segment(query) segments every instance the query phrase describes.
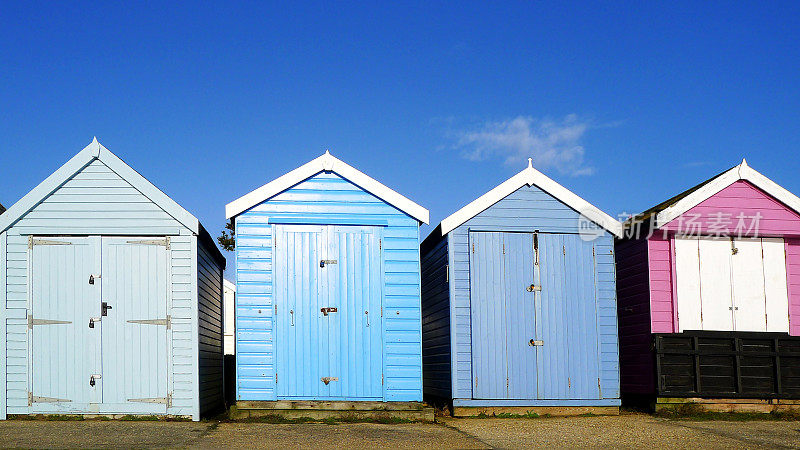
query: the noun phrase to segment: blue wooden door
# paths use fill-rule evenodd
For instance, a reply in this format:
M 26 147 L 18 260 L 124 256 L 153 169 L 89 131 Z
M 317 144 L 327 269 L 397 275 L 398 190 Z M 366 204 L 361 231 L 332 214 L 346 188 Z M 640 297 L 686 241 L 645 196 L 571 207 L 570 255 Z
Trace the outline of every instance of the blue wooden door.
M 275 265 L 277 372 L 277 397 L 292 399 L 382 399 L 382 336 L 381 311 L 383 288 L 380 227 L 289 225 L 276 226 Z
M 536 347 L 539 386 L 538 399 L 599 399 L 599 358 L 596 299 L 595 267 L 594 248 L 592 243 L 583 241 L 577 234 L 538 234 L 536 241 L 536 282 L 542 289 L 536 292 L 537 336 L 543 345 Z
M 534 248 L 533 235 L 529 233 L 470 232 L 470 261 L 473 373 L 473 397 L 479 399 L 518 399 L 535 398 L 537 386 L 536 353 L 530 341 L 535 339 L 535 322 L 534 293 L 528 289 L 534 282 Z
M 334 398 L 341 398 L 365 400 L 382 399 L 382 324 L 381 311 L 383 288 L 380 227 L 332 226 L 328 228 L 327 254 L 337 261 L 323 269 L 327 287 L 328 306 L 337 310 L 321 319 L 328 322 L 329 341 L 336 346 L 331 349 L 328 367 L 331 379 L 329 395 Z
M 534 248 L 534 235 L 529 233 L 504 233 L 504 278 L 506 282 L 504 287 L 506 315 L 505 329 L 508 337 L 507 345 L 509 357 L 507 378 L 508 394 L 506 398 L 513 399 L 529 399 L 537 392 L 539 379 L 537 372 L 538 367 L 536 353 L 538 349 L 536 327 L 538 323 L 535 306 L 536 292 L 531 286 L 535 285 L 534 272 L 535 263 Z
M 31 360 L 28 402 L 32 413 L 64 413 L 88 411 L 91 404 L 100 402 L 102 393 L 90 384 L 91 375 L 101 371 L 99 354 L 100 344 L 99 328 L 89 329 L 89 319 L 96 314 L 100 299 L 100 284 L 89 284 L 89 275 L 100 273 L 100 253 L 99 238 L 83 237 L 31 237 L 29 241 L 29 259 L 31 263 L 31 307 L 28 313 L 28 325 L 31 341 Z
M 326 373 L 328 361 L 318 355 L 329 355 L 327 322 L 322 321 L 321 308 L 325 306 L 321 284 L 320 255 L 325 244 L 325 228 L 321 226 L 299 225 L 276 226 L 274 269 L 275 277 L 276 327 L 275 343 L 277 347 L 276 370 L 277 392 L 278 398 L 310 399 L 328 397 L 329 387 L 320 381 L 321 373 Z
M 171 319 L 168 314 L 169 266 L 167 240 L 162 238 L 102 237 L 102 300 L 108 307 L 100 322 L 102 333 L 102 375 L 98 382 L 102 389 L 103 411 L 109 413 L 165 413 L 168 406 L 168 384 L 170 356 L 168 341 Z
M 599 399 L 599 362 L 594 249 L 592 242 L 584 242 L 578 235 L 561 234 L 487 232 L 470 232 L 470 284 L 473 370 L 473 399 Z

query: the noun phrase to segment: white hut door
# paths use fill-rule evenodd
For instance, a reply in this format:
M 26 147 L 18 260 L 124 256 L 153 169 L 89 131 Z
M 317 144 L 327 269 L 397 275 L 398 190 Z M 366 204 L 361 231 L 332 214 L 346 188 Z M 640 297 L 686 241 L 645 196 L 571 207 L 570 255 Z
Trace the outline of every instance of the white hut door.
M 99 273 L 100 257 L 99 238 L 87 237 L 31 237 L 29 241 L 31 268 L 31 308 L 28 312 L 28 326 L 31 342 L 31 361 L 28 402 L 33 413 L 83 412 L 88 410 L 89 404 L 101 402 L 101 393 L 89 385 L 91 374 L 100 370 L 98 330 L 88 328 L 89 319 L 95 312 L 100 300 L 100 285 L 89 283 L 89 275 Z
M 719 239 L 675 238 L 675 258 L 677 273 L 677 294 L 679 331 L 692 330 L 775 332 L 787 332 L 789 327 L 788 318 L 788 301 L 784 241 L 780 239 Z
M 102 331 L 102 366 L 101 378 L 97 381 L 102 387 L 104 408 L 109 412 L 126 413 L 165 412 L 169 405 L 168 388 L 168 364 L 170 360 L 168 338 L 172 324 L 168 314 L 169 260 L 168 239 L 162 238 L 103 237 L 102 242 L 102 301 L 105 305 L 100 308 Z
M 762 248 L 760 239 L 738 239 L 732 242 L 733 248 L 730 252 L 733 299 L 732 306 L 734 321 L 733 329 L 737 331 L 766 331 L 766 312 L 764 274 L 764 266 L 762 262 Z

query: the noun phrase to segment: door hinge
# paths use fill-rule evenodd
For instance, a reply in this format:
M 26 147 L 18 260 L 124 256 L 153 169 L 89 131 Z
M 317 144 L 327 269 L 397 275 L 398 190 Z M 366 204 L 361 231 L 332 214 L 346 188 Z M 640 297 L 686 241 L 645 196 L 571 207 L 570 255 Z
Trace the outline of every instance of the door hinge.
M 445 266 L 446 278 L 445 282 L 449 282 L 449 264 L 446 264 Z
M 472 246 L 472 252 L 474 255 L 475 251 L 475 245 L 473 241 Z
M 565 246 L 562 246 L 562 250 L 564 257 L 566 254 L 566 250 Z
M 67 399 L 56 398 L 50 397 L 35 396 L 32 392 L 28 392 L 28 406 L 32 406 L 34 402 L 35 403 L 54 403 L 67 402 L 71 402 L 71 400 Z
M 509 379 L 507 376 L 506 383 L 506 389 L 510 388 L 509 387 Z
M 36 245 L 72 245 L 72 243 L 67 241 L 61 241 L 41 239 L 37 239 L 32 236 L 28 236 L 28 247 L 29 249 Z
M 172 406 L 172 395 L 171 393 L 164 397 L 140 398 L 127 399 L 128 402 L 148 403 L 165 404 L 168 409 Z
M 598 377 L 597 381 L 599 397 L 602 398 L 602 394 L 601 381 L 599 377 Z
M 171 241 L 170 237 L 166 237 L 162 239 L 138 240 L 134 240 L 126 241 L 127 244 L 140 245 L 155 245 L 164 246 L 166 250 L 170 250 L 171 246 Z
M 274 307 L 274 312 L 275 316 L 277 316 L 278 310 L 277 304 L 275 304 Z
M 571 377 L 568 377 L 568 388 L 571 389 Z
M 153 319 L 131 320 L 127 320 L 128 323 L 142 324 L 149 325 L 165 325 L 167 330 L 171 329 L 171 315 L 167 315 L 165 319 Z
M 381 383 L 383 386 L 384 382 L 384 374 L 382 374 L 381 377 Z
M 382 239 L 379 239 L 379 250 L 382 250 Z
M 278 381 L 278 375 L 276 372 L 275 377 L 275 382 L 277 385 Z
M 505 255 L 505 245 L 503 242 L 502 247 L 502 254 Z
M 69 321 L 52 320 L 46 319 L 36 319 L 31 315 L 27 316 L 28 325 L 28 329 L 32 329 L 36 325 L 44 325 L 65 324 L 69 324 L 73 322 Z

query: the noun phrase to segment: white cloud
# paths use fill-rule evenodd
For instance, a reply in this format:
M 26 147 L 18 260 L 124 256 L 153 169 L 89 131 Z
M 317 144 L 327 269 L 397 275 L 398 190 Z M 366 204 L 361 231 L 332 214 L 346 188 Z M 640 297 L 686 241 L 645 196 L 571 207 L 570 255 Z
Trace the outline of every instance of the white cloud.
M 508 120 L 484 123 L 470 130 L 464 130 L 456 134 L 456 146 L 463 151 L 462 155 L 469 160 L 479 161 L 495 158 L 502 158 L 505 164 L 514 166 L 524 164 L 529 157 L 533 158 L 534 166 L 538 168 L 552 168 L 563 174 L 575 176 L 591 175 L 595 169 L 585 164 L 584 160 L 585 150 L 581 142 L 585 134 L 592 124 L 571 113 L 561 120 L 545 119 L 538 119 L 528 116 L 521 116 Z

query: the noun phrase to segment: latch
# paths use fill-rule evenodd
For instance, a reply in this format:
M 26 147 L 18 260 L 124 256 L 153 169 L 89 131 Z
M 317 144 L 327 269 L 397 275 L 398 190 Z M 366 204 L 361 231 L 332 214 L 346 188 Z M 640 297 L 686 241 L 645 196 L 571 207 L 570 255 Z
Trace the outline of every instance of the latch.
M 96 384 L 96 380 L 102 378 L 102 375 L 98 374 L 94 374 L 90 376 L 89 386 L 94 387 Z
M 321 380 L 325 385 L 327 385 L 332 381 L 339 381 L 338 377 L 322 377 Z
M 89 319 L 89 328 L 95 328 L 94 324 L 101 321 L 101 317 L 93 317 Z
M 539 285 L 539 286 L 532 284 L 526 288 L 527 292 L 537 292 L 542 290 L 542 286 Z
M 336 264 L 339 262 L 336 260 L 320 260 L 320 268 L 324 268 L 326 264 Z
M 114 308 L 106 303 L 108 302 L 102 302 L 101 305 L 101 316 L 107 316 L 108 314 L 108 310 L 112 309 Z
M 529 342 L 529 346 L 535 347 L 538 346 L 542 346 L 544 345 L 544 341 L 542 340 L 537 340 L 531 339 Z
M 334 307 L 323 307 L 325 308 L 321 308 L 321 312 L 322 312 L 324 316 L 326 316 L 330 313 L 334 313 L 338 312 L 338 308 Z

